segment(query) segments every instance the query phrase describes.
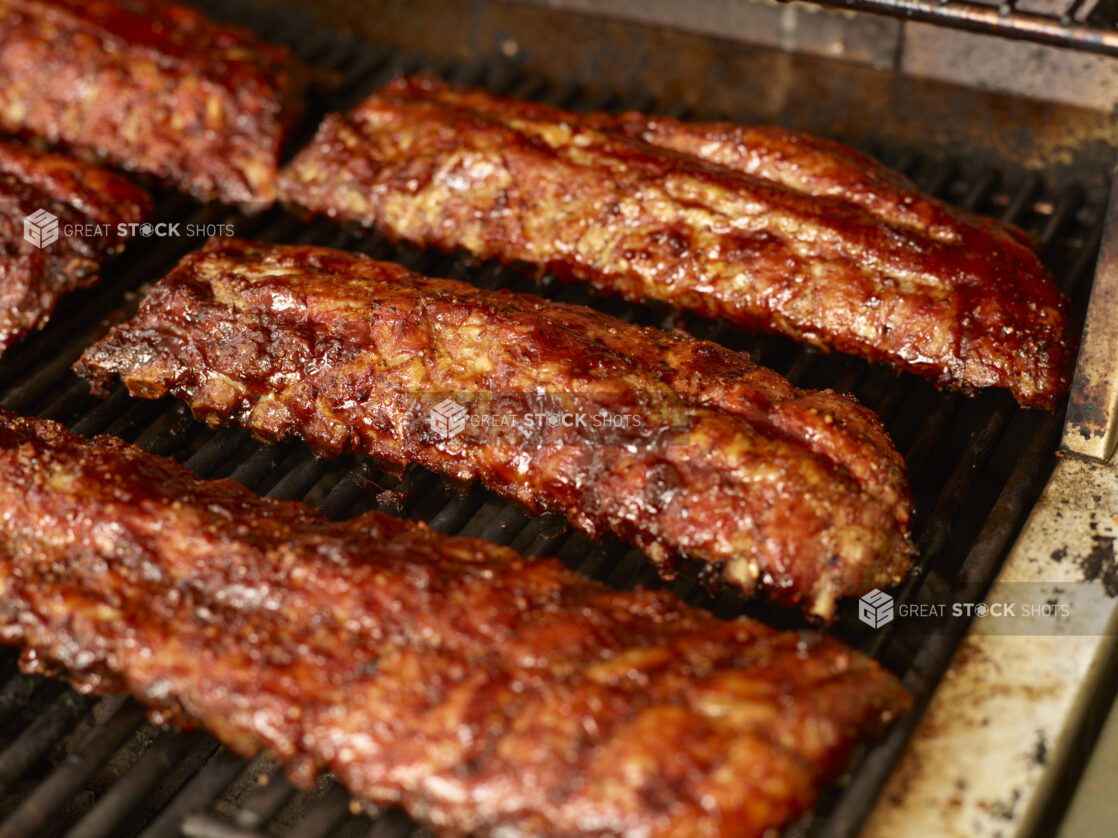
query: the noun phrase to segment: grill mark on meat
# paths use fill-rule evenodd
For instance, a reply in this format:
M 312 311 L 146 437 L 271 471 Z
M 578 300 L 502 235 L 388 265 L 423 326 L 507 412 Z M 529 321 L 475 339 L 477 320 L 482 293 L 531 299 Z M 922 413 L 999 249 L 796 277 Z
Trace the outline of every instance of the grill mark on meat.
M 781 129 L 684 122 L 629 113 L 584 115 L 424 79 L 406 78 L 391 82 L 348 114 L 328 116 L 312 143 L 279 175 L 280 198 L 309 211 L 380 228 L 390 235 L 447 250 L 463 247 L 480 257 L 544 266 L 566 281 L 582 281 L 633 300 L 654 298 L 703 315 L 888 363 L 968 392 L 985 387 L 1007 387 L 1023 405 L 1050 408 L 1067 390 L 1075 343 L 1068 322 L 1068 305 L 1020 230 L 922 195 L 910 181 L 851 149 Z
M 60 155 L 41 153 L 11 142 L 0 142 L 0 331 L 0 355 L 29 333 L 45 326 L 62 296 L 97 283 L 100 266 L 112 255 L 123 249 L 125 243 L 116 226 L 120 223 L 139 223 L 152 215 L 150 196 L 125 178 L 93 165 Z M 24 240 L 25 217 L 43 209 L 57 217 L 59 240 L 39 248 Z M 88 226 L 95 226 L 94 235 L 83 236 Z
M 211 422 L 236 421 L 267 441 L 301 436 L 322 456 L 356 450 L 396 464 L 417 463 L 460 480 L 477 480 L 533 511 L 558 511 L 591 536 L 614 534 L 646 550 L 666 576 L 681 554 L 709 563 L 747 593 L 761 586 L 775 600 L 830 618 L 837 598 L 895 584 L 910 567 L 910 497 L 902 460 L 873 412 L 834 392 L 803 391 L 737 353 L 681 333 L 638 327 L 585 308 L 413 274 L 398 266 L 327 248 L 280 246 L 219 238 L 186 258 L 150 292 L 135 316 L 87 350 L 74 369 L 100 386 L 118 375 L 134 395 L 153 399 L 170 393 L 189 402 L 196 417 Z M 441 438 L 426 425 L 426 412 L 448 393 L 477 416 L 529 411 L 540 392 L 567 399 L 592 416 L 601 410 L 635 416 L 641 421 L 598 437 L 577 428 L 540 428 L 527 435 L 469 426 L 452 439 Z
M 879 665 L 832 638 L 809 632 L 778 632 L 746 618 L 723 622 L 663 591 L 616 592 L 551 560 L 529 560 L 493 543 L 436 534 L 424 526 L 374 512 L 336 523 L 301 503 L 259 498 L 232 480 L 202 481 L 178 464 L 106 436 L 84 441 L 55 423 L 0 411 L 0 640 L 22 647 L 25 670 L 65 675 L 85 692 L 126 690 L 151 709 L 152 718 L 204 726 L 241 755 L 270 750 L 299 787 L 312 786 L 316 769 L 331 770 L 350 791 L 383 806 L 398 805 L 443 835 L 658 836 L 689 834 L 759 838 L 807 810 L 847 761 L 852 749 L 912 705 L 906 690 Z
M 93 152 L 121 166 L 157 176 L 204 200 L 216 198 L 252 209 L 274 201 L 276 172 L 282 147 L 302 109 L 302 97 L 309 74 L 286 48 L 263 43 L 245 28 L 217 24 L 192 7 L 159 0 L 89 2 L 73 0 L 0 0 L 0 124 L 9 131 L 24 132 Z

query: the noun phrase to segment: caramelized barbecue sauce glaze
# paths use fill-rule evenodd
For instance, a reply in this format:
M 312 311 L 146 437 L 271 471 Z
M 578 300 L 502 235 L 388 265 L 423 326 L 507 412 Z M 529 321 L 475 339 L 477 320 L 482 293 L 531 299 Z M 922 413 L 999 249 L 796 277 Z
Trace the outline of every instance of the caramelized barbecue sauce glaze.
M 25 647 L 24 668 L 63 674 L 88 693 L 125 689 L 160 717 L 201 724 L 242 755 L 268 748 L 299 786 L 310 787 L 317 769 L 331 770 L 351 792 L 383 806 L 398 805 L 443 835 L 701 835 L 759 838 L 810 808 L 854 748 L 912 704 L 904 688 L 876 663 L 832 638 L 806 632 L 777 632 L 746 618 L 723 622 L 665 592 L 615 592 L 549 559 L 530 561 L 490 542 L 435 534 L 422 525 L 371 512 L 347 522 L 331 522 L 304 504 L 259 498 L 232 480 L 203 482 L 183 467 L 107 436 L 83 441 L 50 421 L 18 418 L 0 408 L 0 640 Z
M 234 420 L 268 441 L 300 436 L 323 456 L 356 450 L 396 464 L 416 463 L 463 481 L 476 480 L 534 511 L 558 511 L 591 536 L 616 535 L 647 551 L 666 575 L 681 554 L 705 562 L 748 593 L 759 586 L 775 599 L 830 619 L 836 599 L 899 582 L 910 565 L 910 498 L 902 460 L 872 412 L 833 392 L 801 391 L 737 353 L 684 334 L 634 326 L 594 311 L 507 292 L 486 292 L 462 282 L 424 278 L 391 264 L 325 248 L 279 246 L 224 239 L 188 256 L 152 290 L 136 315 L 85 352 L 75 369 L 98 384 L 119 376 L 134 395 L 155 399 L 169 393 L 189 402 L 196 416 L 213 423 Z M 632 413 L 641 423 L 599 438 L 561 427 L 530 434 L 468 426 L 458 437 L 444 440 L 427 424 L 428 412 L 446 393 L 477 415 L 519 415 L 539 392 L 572 397 L 584 412 Z
M 152 215 L 150 196 L 125 178 L 101 168 L 61 155 L 40 153 L 14 143 L 0 141 L 0 355 L 25 335 L 46 324 L 60 299 L 68 292 L 95 284 L 101 264 L 125 245 L 117 230 L 117 223 L 138 223 Z M 31 245 L 24 239 L 24 218 L 42 209 L 56 215 L 60 239 L 43 248 Z M 64 235 L 68 228 L 98 225 L 97 236 Z
M 203 200 L 218 198 L 254 209 L 273 201 L 280 150 L 302 109 L 302 98 L 310 72 L 286 48 L 264 43 L 245 28 L 218 24 L 191 7 L 160 0 L 91 0 L 0 0 L 0 124 L 9 131 L 24 132 L 92 151 L 126 168 L 150 173 L 171 182 Z
M 1074 342 L 1068 331 L 1068 305 L 1020 231 L 921 195 L 905 178 L 843 147 L 782 130 L 679 122 L 633 115 L 582 115 L 422 79 L 396 79 L 348 114 L 328 116 L 315 139 L 279 176 L 280 199 L 333 218 L 375 225 L 393 236 L 448 250 L 461 247 L 481 257 L 541 266 L 564 279 L 583 281 L 633 300 L 656 298 L 689 311 L 881 361 L 967 391 L 982 387 L 1005 387 L 1028 406 L 1050 407 L 1066 392 Z

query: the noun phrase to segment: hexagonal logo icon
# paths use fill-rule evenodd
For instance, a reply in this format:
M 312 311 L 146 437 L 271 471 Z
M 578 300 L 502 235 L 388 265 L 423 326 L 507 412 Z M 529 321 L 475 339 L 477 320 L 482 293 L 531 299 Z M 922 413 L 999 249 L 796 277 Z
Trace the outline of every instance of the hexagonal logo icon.
M 39 248 L 45 248 L 59 239 L 59 222 L 57 216 L 44 209 L 40 209 L 24 218 L 24 239 L 33 246 Z
M 429 415 L 429 423 L 431 428 L 441 437 L 445 440 L 453 439 L 464 430 L 468 414 L 465 408 L 448 397 L 432 409 Z
M 887 624 L 894 619 L 894 600 L 892 596 L 878 589 L 874 589 L 861 597 L 859 601 L 859 620 L 873 628 L 878 628 Z

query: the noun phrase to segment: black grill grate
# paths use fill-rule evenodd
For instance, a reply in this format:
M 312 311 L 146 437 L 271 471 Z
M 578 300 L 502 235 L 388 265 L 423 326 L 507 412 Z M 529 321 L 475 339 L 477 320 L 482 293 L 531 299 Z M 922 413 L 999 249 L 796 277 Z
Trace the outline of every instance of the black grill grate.
M 1118 3 L 1113 0 L 811 0 L 822 5 L 881 14 L 902 18 L 945 25 L 966 30 L 993 34 L 1108 55 L 1118 55 Z
M 595 296 L 583 286 L 566 286 L 446 255 L 390 245 L 378 236 L 355 236 L 321 220 L 306 225 L 276 209 L 249 219 L 217 206 L 199 208 L 180 196 L 163 196 L 160 218 L 202 223 L 233 221 L 237 235 L 344 247 L 399 261 L 415 270 L 587 304 L 640 324 L 673 324 L 747 352 L 802 386 L 850 390 L 882 416 L 909 465 L 918 512 L 913 530 L 920 546 L 920 570 L 900 591 L 901 601 L 972 600 L 984 592 L 1049 471 L 1062 417 L 1019 410 L 1004 393 L 965 399 L 841 355 L 823 356 L 779 338 L 757 337 L 697 318 Z M 130 699 L 81 697 L 58 682 L 18 673 L 15 652 L 0 654 L 0 837 L 44 835 L 226 838 L 256 836 L 405 836 L 417 830 L 400 812 L 376 813 L 359 806 L 328 777 L 314 791 L 295 791 L 268 759 L 241 760 L 203 733 L 156 729 Z M 83 434 L 110 433 L 179 459 L 205 478 L 231 476 L 258 492 L 318 504 L 333 518 L 349 517 L 371 506 L 427 522 L 438 530 L 484 537 L 532 554 L 554 555 L 583 572 L 621 587 L 661 584 L 641 554 L 617 543 L 591 544 L 555 517 L 531 518 L 482 489 L 454 493 L 433 474 L 414 467 L 398 478 L 355 458 L 320 463 L 300 444 L 265 447 L 235 428 L 210 432 L 177 403 L 131 400 L 121 387 L 99 402 L 68 368 L 105 325 L 134 311 L 142 284 L 160 277 L 197 242 L 141 240 L 108 269 L 103 285 L 65 301 L 52 324 L 0 361 L 0 403 L 17 411 L 55 418 Z M 952 161 L 922 159 L 905 149 L 867 149 L 912 176 L 926 189 L 963 205 L 1016 222 L 1040 238 L 1044 258 L 1082 312 L 1101 231 L 1101 215 L 1074 185 L 1048 190 L 1035 175 L 1005 185 L 998 170 L 969 171 Z M 249 8 L 240 19 L 276 40 L 292 42 L 305 59 L 342 74 L 343 84 L 326 106 L 342 105 L 401 71 L 423 70 L 511 94 L 578 108 L 640 108 L 684 116 L 669 103 L 622 95 L 589 99 L 578 88 L 554 86 L 507 63 L 453 64 L 362 43 Z M 846 603 L 833 632 L 883 660 L 925 703 L 966 626 L 961 621 L 946 623 L 933 635 L 905 633 L 902 620 L 875 632 L 859 624 L 853 604 Z M 914 713 L 892 728 L 885 742 L 858 755 L 845 782 L 826 796 L 814 814 L 788 831 L 795 836 L 849 836 L 863 819 L 916 723 Z M 728 591 L 712 598 L 690 573 L 672 586 L 689 601 L 725 617 L 746 613 L 780 626 L 799 626 L 799 617 L 759 603 L 745 603 Z

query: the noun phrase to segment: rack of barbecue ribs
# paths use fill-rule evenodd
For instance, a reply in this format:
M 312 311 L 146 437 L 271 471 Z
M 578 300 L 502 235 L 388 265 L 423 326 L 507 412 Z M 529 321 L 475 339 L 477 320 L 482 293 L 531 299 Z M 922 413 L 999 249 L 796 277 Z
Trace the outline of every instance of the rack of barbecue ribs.
M 268 442 L 300 437 L 324 457 L 355 450 L 398 465 L 416 463 L 464 482 L 476 480 L 534 512 L 559 512 L 592 537 L 615 535 L 646 551 L 666 576 L 679 556 L 698 560 L 712 577 L 830 619 L 837 599 L 897 584 L 910 567 L 910 498 L 903 462 L 874 413 L 835 392 L 802 391 L 740 354 L 685 334 L 638 327 L 582 307 L 416 275 L 399 266 L 332 249 L 217 239 L 190 255 L 153 287 L 136 314 L 87 350 L 74 368 L 101 389 L 118 376 L 134 396 L 156 398 L 171 394 L 189 403 L 196 417 L 212 423 L 237 422 Z
M 133 227 L 150 216 L 152 209 L 149 195 L 124 177 L 93 165 L 61 155 L 41 153 L 16 143 L 0 141 L 0 350 L 0 355 L 27 334 L 45 325 L 64 294 L 95 284 L 104 261 L 122 249 Z
M 911 704 L 905 689 L 876 663 L 832 638 L 809 632 L 777 632 L 749 619 L 719 620 L 664 591 L 616 592 L 549 559 L 529 560 L 490 542 L 441 535 L 415 523 L 373 512 L 337 523 L 301 503 L 261 499 L 231 480 L 204 482 L 183 467 L 112 438 L 80 439 L 54 423 L 0 412 L 0 641 L 22 646 L 24 669 L 64 675 L 84 692 L 128 691 L 159 720 L 202 725 L 241 755 L 269 750 L 299 786 L 312 786 L 316 769 L 331 770 L 352 793 L 384 806 L 397 805 L 441 834 L 582 836 L 695 834 L 759 838 L 810 808 L 858 743 L 874 735 Z
M 219 25 L 191 7 L 160 0 L 0 0 L 0 127 L 93 152 L 118 165 L 157 176 L 203 200 L 213 198 L 253 208 L 272 203 L 279 157 L 285 140 L 300 114 L 308 73 L 287 48 L 264 43 L 242 27 Z
M 656 299 L 690 312 L 891 364 L 964 391 L 1005 387 L 1024 405 L 1050 408 L 1068 389 L 1075 342 L 1069 333 L 1068 304 L 1020 230 L 923 196 L 910 181 L 849 148 L 782 129 L 684 122 L 635 114 L 580 114 L 424 79 L 394 80 L 348 113 L 328 116 L 314 141 L 280 174 L 280 199 L 305 210 L 377 228 L 392 237 L 446 250 L 462 248 L 479 257 L 529 265 L 633 300 Z

